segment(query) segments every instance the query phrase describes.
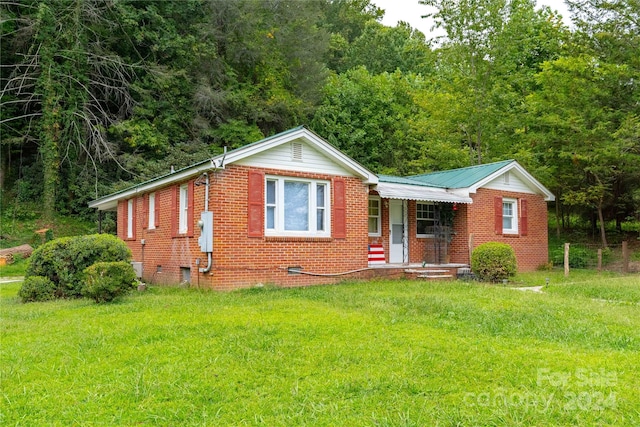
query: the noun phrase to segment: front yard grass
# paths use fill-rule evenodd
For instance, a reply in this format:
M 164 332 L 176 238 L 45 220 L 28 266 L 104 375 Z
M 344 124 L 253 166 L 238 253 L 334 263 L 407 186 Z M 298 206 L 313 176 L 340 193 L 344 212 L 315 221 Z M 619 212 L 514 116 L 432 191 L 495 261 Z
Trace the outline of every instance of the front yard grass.
M 136 293 L 115 304 L 97 305 L 85 300 L 21 304 L 15 296 L 20 284 L 0 285 L 1 347 L 0 364 L 0 425 L 182 425 L 352 426 L 497 425 L 521 426 L 604 425 L 640 425 L 640 335 L 640 307 L 638 303 L 640 277 L 597 277 L 593 275 L 578 283 L 553 278 L 544 293 L 523 292 L 503 286 L 458 282 L 378 281 L 294 289 L 263 288 L 226 293 L 152 286 L 146 293 Z M 536 285 L 539 276 L 518 279 Z

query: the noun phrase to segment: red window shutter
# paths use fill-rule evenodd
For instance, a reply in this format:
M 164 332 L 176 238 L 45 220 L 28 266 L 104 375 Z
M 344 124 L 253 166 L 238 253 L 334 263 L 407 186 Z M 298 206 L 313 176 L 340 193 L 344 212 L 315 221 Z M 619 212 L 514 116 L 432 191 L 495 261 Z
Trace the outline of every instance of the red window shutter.
M 155 227 L 158 227 L 160 223 L 160 206 L 159 199 L 160 201 L 159 192 L 156 192 L 155 199 L 155 204 L 154 223 Z
M 190 238 L 194 236 L 194 181 L 189 181 L 187 191 L 188 192 L 187 197 L 187 234 Z
M 117 234 L 120 239 L 125 240 L 127 236 L 127 227 L 128 223 L 127 212 L 128 211 L 127 206 L 128 200 L 118 202 L 118 218 Z
M 494 202 L 495 224 L 495 233 L 499 235 L 503 234 L 503 217 L 502 219 L 503 206 L 502 197 L 495 197 Z
M 333 211 L 333 238 L 346 238 L 346 187 L 345 180 L 341 178 L 334 178 L 334 187 L 333 192 L 334 196 Z
M 172 237 L 178 237 L 178 225 L 179 221 L 178 210 L 178 206 L 179 188 L 176 184 L 176 186 L 172 187 L 171 194 L 171 233 Z
M 145 194 L 143 197 L 143 222 L 142 220 L 143 229 L 146 229 L 148 226 L 149 203 L 149 194 Z
M 262 237 L 264 230 L 264 188 L 265 184 L 264 177 L 264 172 L 256 170 L 250 170 L 248 174 L 248 220 L 247 225 L 248 233 L 248 237 Z
M 525 236 L 528 234 L 528 204 L 527 199 L 521 199 L 520 202 L 520 235 Z

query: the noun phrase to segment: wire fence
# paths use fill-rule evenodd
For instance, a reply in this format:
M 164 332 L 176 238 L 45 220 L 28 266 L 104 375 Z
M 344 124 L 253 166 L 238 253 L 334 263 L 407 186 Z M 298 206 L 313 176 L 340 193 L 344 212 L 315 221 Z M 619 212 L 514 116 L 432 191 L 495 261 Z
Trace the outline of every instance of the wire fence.
M 551 247 L 549 254 L 550 260 L 554 266 L 563 266 L 568 268 L 602 270 L 624 272 L 633 272 L 640 271 L 640 262 L 631 262 L 629 248 L 627 242 L 609 245 L 605 248 L 598 244 L 576 243 L 564 243 L 566 244 Z

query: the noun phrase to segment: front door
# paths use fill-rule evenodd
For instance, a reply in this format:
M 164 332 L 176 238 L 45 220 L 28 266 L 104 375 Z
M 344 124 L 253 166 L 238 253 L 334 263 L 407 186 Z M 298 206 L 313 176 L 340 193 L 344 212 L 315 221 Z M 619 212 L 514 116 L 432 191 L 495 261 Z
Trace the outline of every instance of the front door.
M 406 203 L 401 200 L 389 200 L 389 207 L 390 234 L 389 245 L 389 263 L 403 263 L 408 261 L 408 252 L 406 242 L 405 221 Z

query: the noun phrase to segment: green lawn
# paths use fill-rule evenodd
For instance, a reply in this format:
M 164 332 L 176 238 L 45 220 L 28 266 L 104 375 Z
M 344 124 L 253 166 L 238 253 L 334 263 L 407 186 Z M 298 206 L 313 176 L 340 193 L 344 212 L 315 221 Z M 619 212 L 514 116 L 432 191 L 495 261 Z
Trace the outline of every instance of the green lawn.
M 544 293 L 525 292 L 506 287 L 457 282 L 431 283 L 404 281 L 379 281 L 297 289 L 255 289 L 228 293 L 154 287 L 113 304 L 97 305 L 87 300 L 21 304 L 15 297 L 19 284 L 0 285 L 1 344 L 1 425 L 100 425 L 223 426 L 227 425 L 308 426 L 470 426 L 640 425 L 640 297 L 640 277 L 600 277 L 590 274 L 575 282 L 554 276 Z M 531 284 L 544 280 L 544 273 L 519 279 Z

